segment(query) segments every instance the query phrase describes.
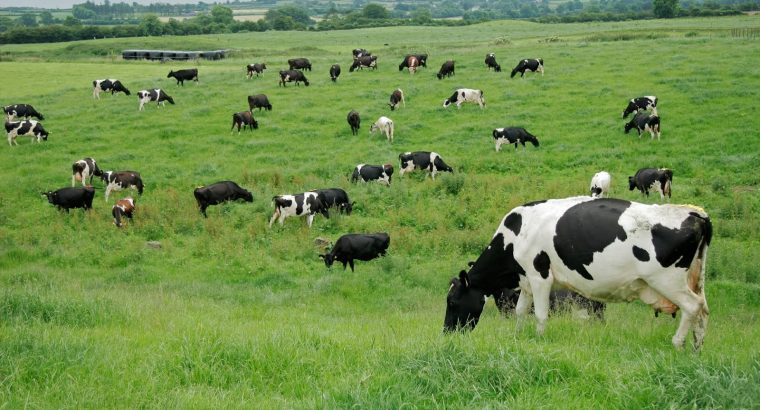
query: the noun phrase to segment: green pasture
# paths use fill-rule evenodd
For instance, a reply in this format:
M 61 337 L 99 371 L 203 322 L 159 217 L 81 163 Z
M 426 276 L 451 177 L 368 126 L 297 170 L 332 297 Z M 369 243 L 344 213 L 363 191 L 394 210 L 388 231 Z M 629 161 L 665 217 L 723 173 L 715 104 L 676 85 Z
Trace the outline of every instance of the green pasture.
M 332 32 L 274 32 L 182 37 L 95 40 L 72 43 L 0 46 L 0 105 L 30 103 L 43 113 L 50 139 L 40 145 L 19 137 L 19 146 L 0 150 L 0 408 L 35 408 L 755 408 L 760 407 L 760 192 L 760 57 L 758 40 L 734 35 L 732 29 L 760 28 L 759 16 L 556 25 L 503 21 L 458 28 L 404 27 Z M 542 338 L 536 335 L 532 320 L 519 329 L 514 318 L 501 316 L 490 301 L 475 332 L 448 336 L 441 334 L 448 281 L 487 245 L 501 218 L 514 206 L 533 200 L 586 194 L 591 175 L 604 169 L 613 175 L 613 196 L 654 204 L 661 199 L 628 190 L 627 177 L 643 166 L 674 169 L 672 202 L 700 205 L 712 216 L 715 232 L 707 261 L 706 291 L 711 313 L 703 352 L 675 351 L 670 342 L 678 322 L 638 303 L 608 305 L 606 322 L 582 320 L 568 313 L 552 317 Z M 119 231 L 109 215 L 114 200 L 134 193 L 121 191 L 105 202 L 100 180 L 92 211 L 57 212 L 39 192 L 70 186 L 72 162 L 94 156 L 102 169 L 140 171 L 146 185 L 133 222 Z M 330 187 L 343 187 L 357 204 L 351 216 L 316 217 L 311 230 L 301 218 L 268 228 L 273 195 Z M 336 239 L 344 233 L 388 231 L 392 241 L 386 258 L 357 264 L 356 272 L 323 266 L 315 238 Z M 358 163 L 398 165 L 399 152 L 436 150 L 455 171 L 432 180 L 421 173 L 394 177 L 391 186 L 349 183 L 349 175 Z M 661 141 L 624 133 L 621 113 L 629 98 L 658 95 L 662 127 Z M 222 61 L 168 62 L 122 61 L 120 51 L 127 48 L 230 49 L 232 57 Z M 230 178 L 253 192 L 254 202 L 211 206 L 206 220 L 198 212 L 192 193 L 195 187 Z M 253 132 L 230 133 L 231 113 L 247 109 L 246 95 L 266 93 L 275 109 L 253 113 L 261 126 Z M 538 137 L 542 146 L 494 151 L 492 129 L 522 125 Z M 310 87 L 278 86 L 277 72 L 293 57 L 311 58 Z M 458 87 L 483 89 L 487 107 L 442 108 L 442 101 Z M 138 111 L 137 90 L 162 87 L 177 103 Z M 365 47 L 378 56 L 379 70 L 348 73 L 353 47 Z M 120 78 L 133 94 L 91 98 L 93 79 Z M 547 73 L 511 79 L 508 73 L 520 58 L 543 57 Z M 406 52 L 429 52 L 428 67 L 413 75 L 396 69 Z M 367 130 L 381 114 L 397 123 L 394 144 Z M 200 82 L 176 86 L 168 71 L 198 66 Z M 391 113 L 386 101 L 395 87 L 404 90 L 407 106 Z M 264 61 L 269 68 L 262 77 L 245 80 L 245 64 Z M 434 75 L 448 58 L 456 61 L 456 76 L 439 81 Z M 352 108 L 362 115 L 360 135 L 352 136 L 345 117 Z M 482 60 L 493 51 L 505 72 L 488 72 Z M 328 68 L 338 62 L 344 71 L 336 84 L 329 81 Z M 159 250 L 146 246 L 147 241 L 160 241 Z

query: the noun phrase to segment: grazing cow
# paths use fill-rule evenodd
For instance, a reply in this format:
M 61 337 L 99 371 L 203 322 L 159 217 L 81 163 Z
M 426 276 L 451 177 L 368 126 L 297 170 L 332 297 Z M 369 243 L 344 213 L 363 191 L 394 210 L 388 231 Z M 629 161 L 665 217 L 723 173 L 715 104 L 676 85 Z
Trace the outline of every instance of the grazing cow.
M 497 62 L 495 58 L 495 54 L 493 53 L 488 53 L 485 59 L 485 64 L 486 64 L 489 71 L 492 69 L 496 72 L 501 72 L 501 67 Z
M 410 56 L 407 60 L 407 66 L 410 74 L 414 74 L 418 68 L 419 64 L 419 61 L 416 56 Z
M 133 197 L 127 197 L 116 202 L 116 203 L 112 208 L 112 215 L 114 219 L 114 225 L 120 228 L 123 226 L 122 221 L 122 217 L 127 217 L 131 222 L 135 206 Z
M 342 262 L 345 271 L 347 263 L 354 272 L 354 260 L 369 261 L 380 256 L 385 256 L 390 243 L 390 236 L 386 233 L 375 233 L 373 234 L 346 234 L 340 237 L 335 244 L 330 252 L 319 257 L 323 259 L 326 266 L 330 268 L 335 261 Z
M 297 69 L 302 70 L 307 70 L 312 71 L 312 66 L 308 58 L 296 58 L 288 60 L 289 70 L 295 70 Z
M 142 195 L 144 187 L 142 180 L 139 173 L 132 171 L 105 171 L 100 176 L 106 185 L 105 190 L 105 200 L 107 201 L 111 191 L 120 191 L 126 189 L 130 189 L 137 190 L 138 195 Z
M 254 108 L 258 108 L 260 112 L 262 108 L 266 109 L 268 111 L 272 111 L 272 106 L 268 99 L 268 97 L 264 94 L 258 94 L 256 95 L 248 96 L 249 109 L 251 112 Z
M 659 141 L 661 132 L 660 119 L 657 115 L 644 112 L 639 112 L 626 124 L 624 130 L 627 135 L 631 129 L 636 129 L 640 139 L 642 131 L 649 132 L 652 140 L 656 137 Z
M 524 74 L 526 71 L 535 72 L 540 72 L 543 77 L 543 73 L 544 75 L 543 59 L 540 58 L 536 59 L 525 59 L 521 60 L 518 64 L 512 71 L 510 77 L 513 78 L 518 72 L 521 74 L 521 78 L 524 78 Z
M 176 71 L 172 71 L 167 75 L 167 79 L 173 77 L 177 80 L 177 85 L 184 85 L 184 80 L 194 80 L 197 84 L 199 80 L 198 77 L 198 68 L 193 68 L 191 69 L 184 69 Z
M 100 99 L 99 94 L 102 92 L 108 92 L 110 91 L 112 95 L 117 92 L 123 92 L 127 96 L 131 95 L 130 91 L 117 79 L 103 79 L 99 80 L 93 80 L 93 97 L 99 99 Z
M 347 121 L 351 128 L 352 133 L 353 135 L 357 135 L 360 128 L 360 123 L 361 121 L 360 116 L 358 112 L 354 110 L 352 110 L 348 113 L 347 117 Z
M 175 104 L 173 98 L 167 94 L 161 89 L 153 89 L 151 90 L 140 90 L 137 94 L 139 101 L 139 107 L 138 111 L 142 111 L 145 103 L 153 101 L 157 102 L 157 107 L 164 106 L 167 100 L 170 104 Z
M 532 143 L 536 147 L 540 146 L 536 136 L 531 134 L 521 127 L 508 127 L 506 128 L 498 128 L 493 130 L 492 134 L 495 141 L 495 148 L 497 152 L 500 151 L 501 145 L 506 143 L 514 145 L 516 151 L 518 147 L 518 143 L 521 144 L 525 149 L 525 143 L 528 142 Z
M 611 177 L 609 173 L 605 171 L 602 171 L 595 174 L 592 178 L 590 185 L 590 195 L 595 198 L 608 196 L 611 183 Z
M 381 182 L 389 186 L 390 186 L 392 175 L 394 170 L 392 164 L 376 165 L 359 164 L 355 168 L 351 178 L 351 182 L 354 183 L 360 180 L 364 182 L 375 181 Z
M 251 132 L 254 129 L 258 129 L 258 123 L 253 116 L 251 111 L 246 111 L 242 112 L 237 112 L 232 115 L 232 122 L 231 133 L 234 129 L 236 125 L 239 134 L 242 126 L 243 130 L 247 126 Z
M 354 58 L 358 58 L 364 56 L 369 56 L 372 54 L 365 49 L 361 48 L 355 48 L 357 49 L 353 49 L 352 52 Z
M 339 77 L 341 72 L 341 68 L 339 64 L 333 64 L 330 68 L 329 72 L 332 82 L 336 82 L 338 77 Z
M 263 75 L 264 70 L 267 68 L 265 64 L 261 63 L 258 63 L 254 64 L 250 64 L 246 66 L 247 72 L 247 78 L 250 79 L 252 78 L 254 73 L 255 73 L 257 77 L 261 74 Z
M 270 220 L 269 227 L 271 227 L 277 217 L 280 225 L 282 226 L 286 217 L 307 215 L 307 225 L 311 227 L 315 213 L 321 213 L 325 218 L 329 218 L 328 208 L 325 204 L 324 195 L 316 192 L 305 192 L 300 194 L 290 195 L 281 195 L 273 197 L 273 202 L 275 209 L 274 213 Z
M 449 60 L 445 62 L 444 62 L 441 67 L 438 73 L 437 74 L 437 78 L 440 80 L 444 78 L 445 77 L 449 77 L 455 74 L 455 63 L 453 60 Z
M 55 205 L 58 210 L 64 210 L 68 213 L 71 208 L 83 208 L 85 211 L 91 209 L 95 191 L 92 186 L 87 186 L 85 187 L 68 187 L 59 189 L 55 191 L 42 192 L 41 194 L 46 196 L 50 204 Z
M 418 152 L 406 152 L 399 155 L 400 165 L 400 175 L 402 175 L 406 172 L 411 172 L 417 169 L 427 170 L 430 174 L 432 179 L 434 179 L 436 172 L 454 172 L 453 169 L 444 162 L 438 153 L 432 152 L 416 151 Z
M 402 62 L 399 66 L 399 71 L 401 71 L 405 68 L 409 68 L 409 58 L 411 57 L 415 57 L 421 67 L 427 67 L 426 63 L 428 56 L 427 54 L 407 54 Z
M 377 67 L 377 56 L 364 55 L 355 59 L 349 69 L 349 72 L 353 72 L 357 69 L 369 68 L 376 69 Z
M 35 110 L 33 106 L 26 104 L 13 104 L 2 108 L 6 116 L 6 120 L 9 122 L 13 121 L 16 117 L 28 119 L 32 117 L 36 118 L 40 121 L 44 120 L 44 116 L 42 114 Z
M 89 178 L 89 184 L 92 185 L 92 176 L 101 176 L 102 172 L 99 168 L 95 160 L 95 159 L 89 157 L 76 161 L 72 166 L 72 187 L 75 187 L 76 181 L 80 181 L 84 187 L 87 183 L 87 179 Z
M 660 193 L 662 200 L 666 195 L 669 199 L 671 196 L 671 188 L 673 177 L 673 171 L 666 168 L 643 168 L 638 170 L 634 176 L 629 176 L 629 190 L 638 189 L 647 196 L 649 196 L 649 191 L 652 190 Z
M 331 188 L 327 189 L 319 189 L 311 191 L 324 196 L 324 205 L 328 208 L 334 208 L 341 213 L 345 212 L 347 215 L 351 215 L 355 202 L 350 202 L 347 192 L 345 190 L 338 188 Z
M 303 82 L 305 86 L 309 87 L 309 82 L 302 72 L 297 70 L 285 70 L 279 72 L 281 79 L 278 85 L 286 86 L 285 82 L 294 82 L 298 86 L 300 82 Z
M 248 202 L 253 202 L 253 197 L 252 193 L 242 188 L 236 183 L 232 181 L 221 181 L 205 186 L 199 187 L 194 190 L 194 195 L 201 213 L 205 217 L 207 217 L 206 210 L 209 206 L 220 204 L 227 201 L 232 201 L 242 199 Z
M 643 110 L 652 110 L 653 115 L 657 115 L 657 111 L 656 108 L 658 100 L 656 96 L 644 96 L 636 98 L 630 100 L 626 108 L 622 114 L 622 118 L 626 118 L 629 114 L 633 113 L 637 113 Z
M 394 110 L 402 104 L 405 108 L 405 103 L 403 91 L 400 89 L 395 89 L 390 96 L 390 101 L 388 105 L 389 105 L 392 111 Z
M 370 134 L 377 130 L 379 130 L 381 134 L 385 134 L 388 141 L 391 142 L 393 141 L 394 127 L 394 123 L 389 117 L 381 116 L 376 122 L 371 125 L 370 130 Z
M 7 135 L 9 146 L 18 145 L 16 138 L 19 136 L 28 136 L 32 138 L 32 141 L 36 140 L 39 144 L 42 140 L 47 141 L 49 134 L 40 123 L 34 120 L 24 120 L 26 121 L 5 122 L 5 128 Z
M 445 108 L 454 103 L 455 103 L 458 109 L 461 108 L 461 104 L 465 102 L 476 103 L 480 106 L 481 110 L 485 106 L 485 102 L 482 90 L 479 90 L 463 88 L 461 89 L 457 89 L 452 95 L 452 96 L 444 100 L 443 107 Z
M 601 302 L 615 302 L 639 299 L 659 311 L 670 313 L 682 309 L 681 324 L 671 341 L 676 348 L 682 347 L 690 327 L 694 324 L 694 349 L 699 350 L 703 341 L 709 312 L 704 291 L 706 254 L 712 237 L 712 224 L 707 214 L 699 208 L 686 205 L 648 205 L 612 198 L 595 199 L 584 196 L 533 202 L 513 209 L 503 218 L 490 243 L 467 273 L 463 270 L 450 282 L 444 326 L 445 331 L 473 329 L 478 323 L 487 295 L 493 295 L 505 288 L 521 288 L 516 309 L 517 317 L 525 317 L 533 304 L 537 323 L 537 334 L 543 334 L 549 309 L 549 297 L 552 287 L 571 289 L 585 297 Z

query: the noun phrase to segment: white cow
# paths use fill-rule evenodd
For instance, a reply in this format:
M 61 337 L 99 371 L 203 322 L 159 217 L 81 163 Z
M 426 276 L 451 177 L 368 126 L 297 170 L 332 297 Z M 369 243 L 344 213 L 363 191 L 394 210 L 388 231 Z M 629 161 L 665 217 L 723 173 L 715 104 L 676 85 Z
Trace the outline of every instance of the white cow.
M 394 129 L 394 125 L 393 121 L 389 118 L 382 115 L 375 123 L 371 125 L 370 130 L 370 134 L 377 130 L 380 130 L 381 134 L 385 134 L 388 141 L 391 142 L 393 141 Z
M 485 102 L 482 90 L 479 90 L 463 88 L 455 91 L 455 93 L 450 97 L 444 100 L 443 105 L 444 108 L 450 105 L 455 103 L 458 109 L 461 108 L 461 104 L 465 102 L 475 103 L 479 104 L 481 109 L 485 107 Z
M 600 171 L 594 175 L 591 181 L 590 188 L 590 192 L 592 197 L 604 197 L 609 195 L 609 191 L 611 183 L 611 177 L 609 173 L 605 171 Z

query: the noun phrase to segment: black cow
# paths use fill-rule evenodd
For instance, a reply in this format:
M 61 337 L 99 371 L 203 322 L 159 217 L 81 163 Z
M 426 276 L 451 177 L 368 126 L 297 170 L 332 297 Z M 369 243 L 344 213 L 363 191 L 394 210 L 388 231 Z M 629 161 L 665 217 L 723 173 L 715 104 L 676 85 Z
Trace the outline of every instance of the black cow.
M 330 68 L 329 73 L 332 81 L 335 83 L 341 72 L 341 68 L 339 64 L 333 64 Z
M 487 65 L 489 72 L 492 68 L 495 72 L 501 72 L 501 67 L 497 62 L 495 58 L 495 54 L 493 53 L 488 53 L 485 59 L 485 64 Z
M 360 122 L 361 122 L 359 113 L 355 110 L 351 110 L 348 114 L 347 117 L 347 121 L 351 128 L 352 133 L 353 135 L 357 135 L 360 128 Z
M 414 57 L 418 60 L 419 66 L 423 67 L 427 67 L 426 63 L 428 56 L 427 54 L 407 54 L 402 62 L 399 66 L 399 71 L 401 71 L 405 68 L 409 68 L 409 59 L 410 57 Z
M 453 60 L 449 60 L 442 64 L 442 65 L 438 73 L 437 74 L 437 78 L 440 80 L 445 77 L 449 77 L 455 74 L 455 63 Z
M 35 110 L 33 106 L 26 104 L 13 104 L 2 108 L 6 116 L 7 121 L 13 121 L 16 117 L 21 118 L 29 118 L 34 117 L 41 121 L 45 119 L 42 114 Z
M 95 160 L 95 159 L 89 157 L 76 161 L 72 166 L 72 187 L 74 187 L 77 180 L 81 181 L 82 185 L 85 186 L 89 176 L 89 184 L 92 184 L 92 176 L 101 176 L 102 172 L 99 168 Z
M 402 104 L 405 108 L 405 103 L 403 91 L 400 89 L 395 89 L 390 96 L 390 101 L 388 105 L 389 105 L 392 111 L 394 110 Z
M 407 172 L 411 172 L 417 169 L 427 170 L 431 174 L 431 178 L 434 179 L 436 172 L 453 172 L 453 169 L 444 162 L 438 153 L 432 152 L 416 151 L 418 152 L 407 152 L 399 155 L 400 165 L 400 174 L 402 175 Z
M 629 190 L 638 189 L 648 197 L 650 189 L 660 193 L 662 200 L 666 195 L 669 199 L 671 196 L 671 188 L 673 177 L 673 171 L 666 168 L 643 168 L 638 170 L 634 176 L 629 176 Z
M 138 195 L 142 195 L 144 187 L 140 174 L 133 171 L 104 171 L 100 177 L 106 185 L 105 190 L 105 200 L 107 201 L 111 191 L 120 191 L 124 189 L 137 189 Z
M 231 133 L 237 125 L 238 131 L 240 134 L 241 126 L 244 130 L 247 125 L 249 130 L 258 129 L 258 123 L 255 119 L 250 111 L 246 111 L 242 112 L 237 112 L 232 115 L 232 122 Z
M 18 145 L 16 138 L 19 136 L 28 136 L 32 137 L 32 142 L 36 139 L 39 144 L 42 141 L 47 141 L 49 134 L 40 123 L 34 120 L 24 120 L 26 121 L 8 122 L 5 123 L 5 128 L 7 135 L 9 146 Z
M 59 189 L 55 191 L 43 192 L 41 194 L 46 196 L 50 204 L 52 204 L 56 206 L 58 210 L 64 210 L 68 213 L 70 208 L 82 208 L 86 210 L 91 209 L 95 191 L 92 186 L 87 186 L 85 187 L 68 187 Z
M 350 181 L 354 183 L 360 180 L 364 182 L 375 181 L 384 183 L 388 186 L 390 185 L 393 172 L 393 167 L 391 164 L 375 165 L 360 164 L 355 167 Z
M 521 78 L 523 78 L 526 71 L 535 72 L 540 72 L 543 77 L 543 73 L 544 75 L 543 59 L 540 58 L 536 59 L 524 59 L 520 61 L 517 65 L 512 71 L 510 77 L 513 78 L 518 72 L 521 74 Z
M 640 139 L 642 131 L 649 132 L 652 140 L 656 136 L 659 141 L 661 130 L 660 119 L 656 114 L 650 114 L 646 112 L 639 112 L 625 125 L 624 130 L 627 135 L 631 129 L 636 129 Z
M 312 70 L 312 66 L 310 62 L 307 58 L 296 58 L 294 59 L 289 59 L 288 62 L 290 71 L 291 70 L 298 69 L 302 70 L 306 69 L 310 71 Z
M 630 114 L 635 112 L 637 113 L 643 110 L 650 110 L 651 108 L 653 114 L 657 116 L 657 110 L 656 110 L 658 99 L 656 96 L 645 96 L 636 98 L 630 100 L 626 108 L 622 114 L 622 118 L 626 118 Z
M 93 97 L 99 99 L 100 99 L 99 94 L 102 92 L 108 92 L 110 91 L 112 95 L 117 92 L 123 92 L 127 96 L 131 95 L 130 91 L 117 79 L 104 79 L 100 80 L 93 80 Z
M 357 48 L 352 50 L 353 57 L 356 58 L 364 56 L 368 56 L 372 54 L 365 49 L 361 48 Z
M 253 195 L 248 191 L 242 188 L 236 183 L 232 181 L 221 181 L 213 184 L 197 188 L 193 191 L 200 211 L 204 217 L 207 217 L 206 210 L 209 206 L 220 204 L 227 201 L 233 201 L 241 198 L 247 202 L 253 202 Z
M 272 111 L 272 106 L 268 99 L 268 97 L 264 94 L 260 94 L 256 95 L 248 96 L 249 111 L 255 109 L 253 108 L 258 108 L 260 112 L 263 107 L 268 111 Z
M 193 68 L 191 69 L 184 69 L 176 71 L 172 71 L 167 75 L 167 79 L 173 77 L 177 80 L 177 85 L 184 85 L 184 80 L 192 80 L 198 82 L 198 68 Z
M 131 221 L 133 217 L 133 213 L 135 208 L 134 199 L 130 197 L 127 197 L 116 202 L 116 203 L 112 208 L 112 215 L 114 219 L 114 223 L 118 228 L 122 227 L 122 217 L 126 217 Z
M 516 151 L 519 143 L 525 148 L 525 143 L 528 142 L 532 143 L 535 147 L 539 147 L 539 142 L 536 136 L 531 134 L 522 127 L 509 127 L 505 128 L 500 128 L 494 129 L 492 134 L 495 141 L 496 152 L 500 151 L 501 145 L 505 143 L 514 144 L 515 149 Z
M 324 203 L 327 208 L 335 208 L 341 213 L 345 212 L 348 216 L 352 213 L 354 202 L 350 202 L 347 192 L 345 190 L 338 188 L 331 188 L 327 189 L 320 189 L 312 191 L 324 196 Z
M 294 82 L 298 87 L 299 82 L 303 82 L 305 86 L 309 87 L 309 82 L 302 72 L 297 70 L 285 70 L 279 72 L 281 79 L 278 85 L 285 86 L 285 82 Z
M 143 110 L 144 104 L 148 102 L 154 101 L 157 103 L 157 107 L 164 106 L 166 101 L 173 105 L 176 104 L 175 103 L 172 97 L 165 93 L 165 91 L 161 89 L 153 89 L 151 90 L 140 90 L 137 94 L 139 101 L 139 107 L 138 111 Z
M 250 64 L 246 66 L 247 72 L 247 79 L 252 79 L 254 72 L 258 78 L 259 74 L 263 74 L 263 71 L 267 68 L 265 64 L 261 63 L 257 63 L 255 64 Z
M 352 64 L 349 69 L 349 72 L 353 72 L 357 69 L 369 68 L 376 69 L 377 67 L 377 56 L 372 56 L 366 55 L 354 59 Z
M 330 252 L 323 255 L 318 256 L 324 260 L 326 266 L 330 268 L 335 261 L 342 262 L 345 271 L 347 263 L 354 272 L 354 260 L 368 261 L 376 258 L 380 256 L 385 256 L 390 243 L 390 236 L 386 233 L 376 233 L 374 234 L 347 234 L 340 237 L 335 244 Z

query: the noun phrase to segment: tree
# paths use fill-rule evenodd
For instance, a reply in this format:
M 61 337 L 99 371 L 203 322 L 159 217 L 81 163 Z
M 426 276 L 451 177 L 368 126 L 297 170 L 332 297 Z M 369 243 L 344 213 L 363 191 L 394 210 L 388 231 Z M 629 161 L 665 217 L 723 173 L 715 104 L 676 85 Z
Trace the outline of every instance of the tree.
M 431 22 L 432 18 L 431 13 L 429 9 L 425 7 L 420 7 L 411 13 L 412 21 L 414 24 L 423 25 Z
M 71 27 L 81 26 L 81 21 L 78 19 L 72 16 L 66 16 L 63 23 L 64 26 Z
M 96 13 L 92 10 L 88 8 L 84 7 L 84 5 L 75 5 L 72 10 L 73 17 L 82 20 L 94 19 L 96 17 Z
M 159 36 L 163 33 L 163 29 L 162 24 L 158 18 L 155 14 L 146 14 L 140 23 L 140 28 L 142 33 L 146 36 Z
M 44 11 L 40 13 L 40 22 L 45 25 L 50 25 L 55 23 L 55 19 L 50 11 Z
M 676 14 L 677 9 L 678 5 L 678 0 L 653 0 L 653 12 L 656 17 L 661 18 L 673 18 Z
M 272 27 L 278 30 L 287 30 L 297 28 L 293 26 L 297 26 L 301 27 L 314 25 L 315 21 L 310 18 L 307 10 L 300 7 L 290 5 L 267 10 L 265 19 Z M 281 18 L 283 17 L 290 17 L 291 21 Z M 290 28 L 276 28 L 279 27 L 285 27 L 290 25 Z
M 35 27 L 37 26 L 37 22 L 36 15 L 29 13 L 23 13 L 19 18 L 19 22 L 22 26 L 29 27 Z
M 381 5 L 376 3 L 369 3 L 363 7 L 362 11 L 362 15 L 367 18 L 372 19 L 388 19 L 389 13 L 387 9 Z
M 233 12 L 230 8 L 219 5 L 215 5 L 211 11 L 211 15 L 214 22 L 225 25 L 231 24 L 234 21 L 233 16 Z

